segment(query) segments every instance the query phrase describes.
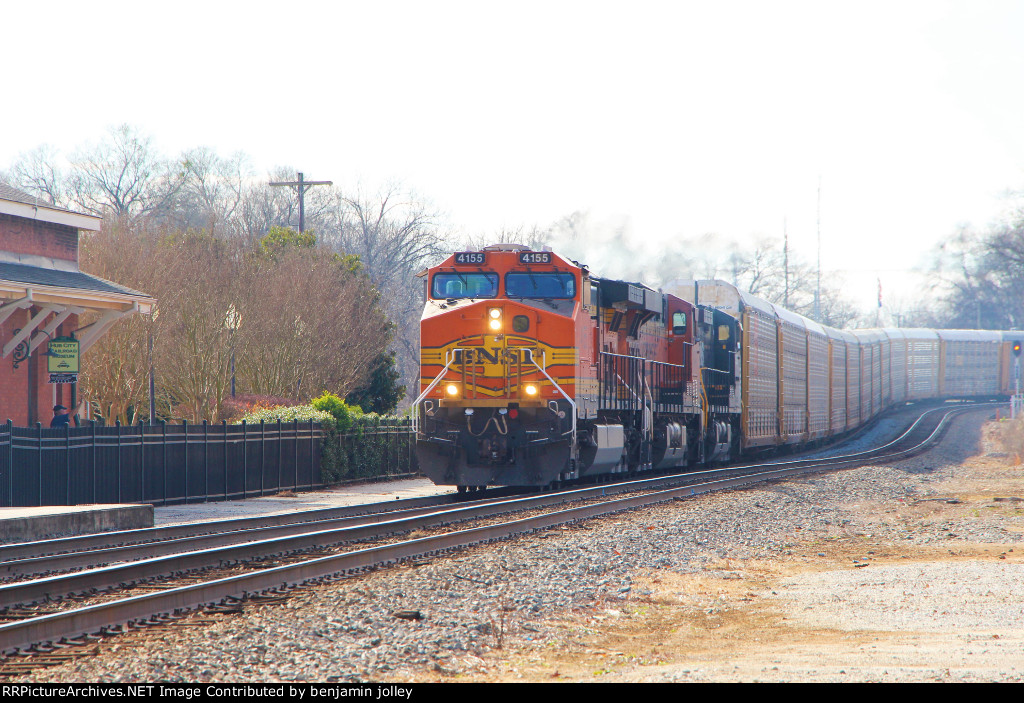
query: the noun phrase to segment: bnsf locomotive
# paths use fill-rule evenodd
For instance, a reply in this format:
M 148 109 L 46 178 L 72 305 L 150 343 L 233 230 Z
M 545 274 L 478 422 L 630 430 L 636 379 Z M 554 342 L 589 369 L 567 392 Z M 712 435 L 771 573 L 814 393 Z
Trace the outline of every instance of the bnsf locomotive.
M 583 266 L 548 251 L 532 251 L 517 245 L 499 244 L 474 252 L 459 252 L 425 272 L 426 302 L 421 322 L 421 393 L 413 405 L 418 465 L 435 483 L 471 490 L 489 485 L 541 486 L 592 475 L 627 473 L 729 460 L 742 453 L 813 442 L 847 433 L 894 404 L 929 398 L 1009 395 L 1021 333 L 908 329 L 883 329 L 849 332 L 831 329 L 745 293 L 722 281 L 679 281 L 665 293 L 637 283 L 596 278 Z

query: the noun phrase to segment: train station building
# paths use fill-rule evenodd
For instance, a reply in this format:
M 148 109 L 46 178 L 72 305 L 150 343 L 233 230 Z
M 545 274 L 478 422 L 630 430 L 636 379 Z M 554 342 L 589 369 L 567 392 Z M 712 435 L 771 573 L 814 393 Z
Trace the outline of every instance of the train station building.
M 88 366 L 88 356 L 83 356 L 120 318 L 134 314 L 151 314 L 156 301 L 150 296 L 85 273 L 79 270 L 79 236 L 100 230 L 101 218 L 61 209 L 0 182 L 0 423 L 10 419 L 17 427 L 50 422 L 54 405 L 63 405 L 74 411 L 77 401 L 76 385 L 78 372 Z

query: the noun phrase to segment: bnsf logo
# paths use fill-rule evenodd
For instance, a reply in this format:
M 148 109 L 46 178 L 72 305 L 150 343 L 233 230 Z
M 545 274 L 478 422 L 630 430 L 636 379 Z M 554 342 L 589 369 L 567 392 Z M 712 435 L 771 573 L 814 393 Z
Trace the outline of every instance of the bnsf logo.
M 520 358 L 525 363 L 529 363 L 532 357 L 531 349 L 507 349 L 495 348 L 487 349 L 483 348 L 465 349 L 454 349 L 455 363 L 476 364 L 482 364 L 486 363 L 497 364 L 501 362 L 516 364 L 520 362 Z

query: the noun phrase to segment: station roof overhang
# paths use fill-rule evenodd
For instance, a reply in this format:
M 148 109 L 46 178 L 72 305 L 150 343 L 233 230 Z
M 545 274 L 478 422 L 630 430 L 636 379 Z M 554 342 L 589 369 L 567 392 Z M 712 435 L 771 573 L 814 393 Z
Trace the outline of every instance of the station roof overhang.
M 57 207 L 8 187 L 0 189 L 0 213 L 17 217 L 73 227 L 79 230 L 94 231 L 99 231 L 102 220 L 96 216 L 70 211 Z
M 153 297 L 78 271 L 66 271 L 0 262 L 0 325 L 18 310 L 29 309 L 35 306 L 38 310 L 23 328 L 10 339 L 1 340 L 0 358 L 7 357 L 21 343 L 28 342 L 30 353 L 49 338 L 68 317 L 92 312 L 98 315 L 95 321 L 75 330 L 81 354 L 97 341 L 122 317 L 133 314 L 152 314 L 157 303 Z

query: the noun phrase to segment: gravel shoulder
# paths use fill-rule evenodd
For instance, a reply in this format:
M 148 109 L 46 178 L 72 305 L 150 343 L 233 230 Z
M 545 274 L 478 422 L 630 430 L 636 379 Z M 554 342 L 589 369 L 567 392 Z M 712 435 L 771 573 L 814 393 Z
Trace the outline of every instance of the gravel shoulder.
M 23 676 L 22 681 L 616 681 L 1002 681 L 1024 679 L 1024 503 L 1010 499 L 1024 496 L 1024 468 L 993 445 L 994 424 L 976 412 L 956 422 L 936 450 L 893 466 L 871 466 L 673 503 L 302 589 L 280 604 L 248 606 L 241 615 L 194 615 L 191 626 L 142 631 L 105 641 L 92 656 Z

